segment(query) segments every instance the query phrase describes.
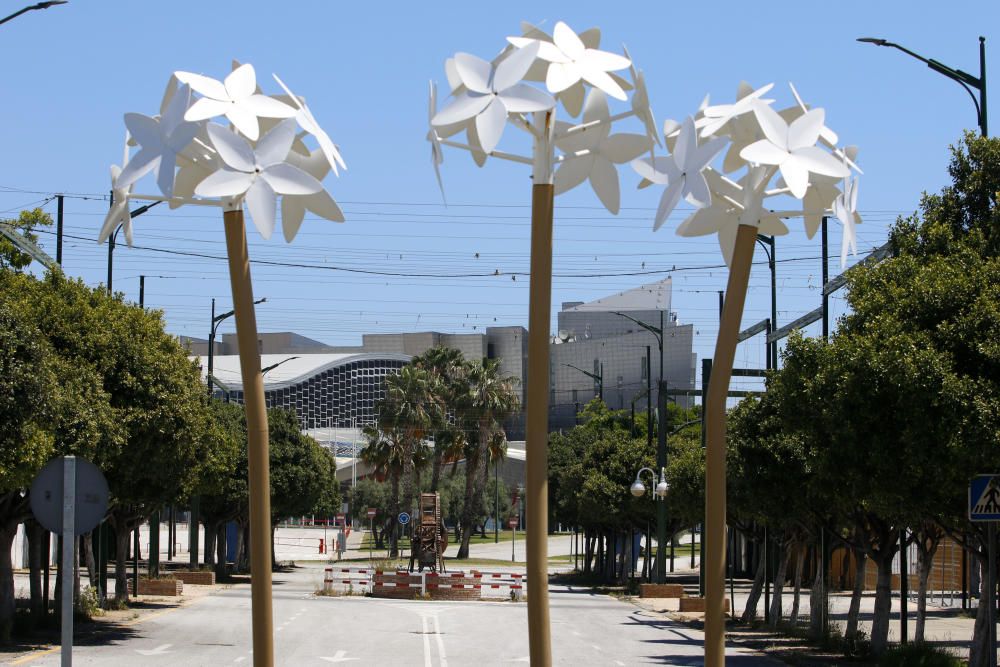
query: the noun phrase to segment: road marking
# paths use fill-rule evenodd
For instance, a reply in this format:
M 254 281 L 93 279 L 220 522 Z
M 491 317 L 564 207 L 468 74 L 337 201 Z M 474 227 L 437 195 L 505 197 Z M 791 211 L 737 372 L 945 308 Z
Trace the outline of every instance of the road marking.
M 330 657 L 320 656 L 320 659 L 329 662 L 334 663 L 338 662 L 355 661 L 360 659 L 358 658 L 354 658 L 346 657 L 346 650 L 338 650 L 334 656 Z
M 55 646 L 42 651 L 32 653 L 22 657 L 9 663 L 12 666 L 25 664 L 27 663 L 61 650 L 61 646 Z
M 599 651 L 601 650 L 600 646 L 596 645 L 592 645 L 592 648 L 595 650 Z
M 167 650 L 173 645 L 171 644 L 163 644 L 151 650 L 135 650 L 138 654 L 146 656 L 163 655 L 172 651 Z
M 625 663 L 618 660 L 615 660 L 615 664 L 621 667 L 625 667 Z
M 234 663 L 239 663 L 244 661 L 245 659 L 246 661 L 246 656 L 240 656 L 234 660 Z
M 441 667 L 447 667 L 447 662 L 442 635 L 440 631 L 440 625 L 439 616 L 435 613 L 433 617 L 435 633 L 435 637 L 439 653 L 440 663 Z
M 432 667 L 432 662 L 430 646 L 428 620 L 428 616 L 421 613 L 422 627 L 423 633 L 422 631 L 424 654 L 424 667 Z

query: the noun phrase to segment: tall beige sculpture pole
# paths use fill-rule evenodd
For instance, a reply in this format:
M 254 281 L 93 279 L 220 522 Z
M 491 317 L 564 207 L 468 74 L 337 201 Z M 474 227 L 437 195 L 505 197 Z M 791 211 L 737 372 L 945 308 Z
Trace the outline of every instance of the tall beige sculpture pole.
M 791 87 L 797 103 L 778 114 L 762 96 L 772 89 L 771 85 L 755 90 L 741 83 L 735 104 L 705 106 L 683 123 L 665 122 L 665 138 L 672 155 L 664 158 L 644 158 L 632 162 L 635 169 L 648 182 L 666 186 L 654 222 L 654 230 L 663 224 L 682 197 L 698 208 L 677 229 L 683 237 L 716 234 L 730 271 L 711 375 L 704 407 L 706 419 L 706 515 L 705 519 L 706 561 L 705 665 L 719 667 L 725 663 L 726 486 L 726 405 L 757 232 L 776 236 L 789 232 L 782 219 L 795 216 L 804 217 L 808 237 L 814 234 L 820 218 L 835 204 L 844 227 L 845 248 L 854 244 L 854 225 L 861 222 L 856 212 L 856 182 L 848 181 L 857 149 L 836 147 L 837 136 L 825 126 L 823 109 L 809 109 Z M 802 210 L 784 211 L 764 206 L 765 198 L 780 197 L 803 200 Z M 729 145 L 719 172 L 708 166 Z M 745 169 L 737 180 L 727 174 Z M 835 184 L 845 178 L 843 193 Z M 756 141 L 747 141 L 747 137 L 765 137 Z M 781 180 L 772 183 L 780 171 Z
M 274 652 L 270 536 L 269 434 L 263 379 L 258 351 L 257 330 L 249 260 L 242 206 L 224 211 L 224 224 L 234 308 L 247 424 L 250 503 L 250 538 L 252 633 L 254 665 L 261 666 L 272 665 Z
M 248 432 L 251 565 L 251 620 L 254 666 L 269 667 L 274 663 L 271 580 L 268 426 L 243 211 L 245 204 L 258 231 L 266 240 L 273 233 L 280 194 L 284 237 L 290 242 L 296 234 L 307 210 L 329 220 L 344 221 L 343 213 L 319 181 L 332 171 L 345 167 L 337 149 L 303 101 L 274 76 L 286 95 L 280 99 L 259 93 L 253 66 L 236 64 L 224 82 L 188 72 L 176 72 L 168 84 L 158 117 L 132 113 L 124 115 L 130 138 L 141 147 L 130 159 L 127 140 L 122 169 L 112 166 L 112 185 L 115 201 L 98 237 L 101 243 L 121 224 L 131 246 L 132 236 L 128 199 L 167 201 L 171 208 L 186 204 L 222 207 L 238 340 Z M 162 195 L 132 194 L 133 184 L 152 171 Z M 302 140 L 312 135 L 319 147 L 310 150 Z M 226 124 L 207 122 L 217 116 L 225 116 Z
M 533 165 L 526 436 L 527 570 L 531 588 L 528 599 L 530 664 L 546 667 L 553 664 L 549 615 L 547 539 L 548 497 L 547 466 L 553 218 L 554 196 L 588 181 L 606 208 L 616 214 L 619 207 L 619 178 L 613 165 L 627 162 L 650 150 L 656 131 L 643 86 L 641 76 L 633 68 L 631 84 L 610 72 L 631 67 L 630 59 L 597 49 L 600 33 L 595 29 L 577 35 L 567 24 L 558 21 L 551 36 L 526 23 L 521 37 L 508 37 L 509 45 L 491 63 L 461 52 L 446 63 L 453 100 L 437 112 L 436 89 L 431 85 L 429 140 L 435 169 L 443 162 L 442 145 L 468 150 L 480 166 L 490 157 Z M 508 123 L 531 135 L 533 143 L 530 157 L 495 150 Z M 646 126 L 644 134 L 610 134 L 613 121 L 636 117 Z M 607 98 L 627 99 L 625 91 L 635 88 L 632 109 L 611 117 Z M 582 124 L 556 123 L 555 110 L 558 101 L 571 116 L 583 115 Z M 521 79 L 546 82 L 547 92 L 523 83 Z M 465 145 L 447 138 L 464 131 L 469 139 Z

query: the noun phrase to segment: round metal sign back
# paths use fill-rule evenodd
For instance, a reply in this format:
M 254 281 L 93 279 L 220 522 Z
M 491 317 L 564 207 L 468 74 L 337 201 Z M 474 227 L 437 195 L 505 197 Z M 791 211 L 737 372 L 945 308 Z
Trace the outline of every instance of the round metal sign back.
M 74 534 L 79 535 L 91 530 L 103 520 L 107 511 L 109 496 L 109 489 L 106 479 L 98 467 L 89 461 L 80 457 L 76 457 L 75 468 L 76 468 L 75 519 Z M 48 530 L 55 533 L 61 533 L 63 528 L 63 475 L 64 463 L 61 457 L 50 461 L 37 475 L 30 486 L 30 505 L 35 518 Z
M 403 512 L 398 515 L 398 520 L 400 524 L 405 525 L 410 522 L 410 518 L 409 513 Z

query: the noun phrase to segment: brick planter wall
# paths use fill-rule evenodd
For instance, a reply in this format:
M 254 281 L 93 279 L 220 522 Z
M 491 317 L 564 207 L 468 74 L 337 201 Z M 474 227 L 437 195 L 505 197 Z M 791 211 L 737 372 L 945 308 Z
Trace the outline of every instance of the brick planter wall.
M 684 589 L 682 584 L 654 584 L 644 583 L 640 585 L 640 597 L 645 598 L 681 598 L 685 597 Z
M 212 571 L 176 571 L 171 574 L 179 580 L 186 584 L 201 585 L 215 585 L 215 573 Z
M 429 598 L 437 600 L 479 600 L 482 596 L 482 590 L 476 586 L 480 586 L 483 580 L 468 576 L 456 576 L 444 574 L 440 576 L 426 575 L 426 591 Z M 393 573 L 375 572 L 372 597 L 399 599 L 412 599 L 421 595 L 421 577 L 419 573 Z
M 706 604 L 705 598 L 699 597 L 694 597 L 690 598 L 682 598 L 679 600 L 680 604 L 679 611 L 681 612 L 704 613 Z M 728 614 L 730 606 L 728 598 L 724 600 L 724 609 Z
M 139 595 L 166 596 L 181 596 L 183 589 L 183 582 L 179 579 L 145 579 L 139 578 Z M 133 594 L 133 582 L 130 576 L 127 581 L 127 585 L 129 594 Z

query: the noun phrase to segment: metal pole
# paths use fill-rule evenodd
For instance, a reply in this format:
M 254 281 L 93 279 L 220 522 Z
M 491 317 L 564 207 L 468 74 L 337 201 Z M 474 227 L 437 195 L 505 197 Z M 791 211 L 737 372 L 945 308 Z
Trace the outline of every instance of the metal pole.
M 962 545 L 961 560 L 961 577 L 962 581 L 961 600 L 961 605 L 963 610 L 968 610 L 968 597 L 967 593 L 968 587 L 968 553 L 966 548 Z
M 199 529 L 200 517 L 200 496 L 194 495 L 191 501 L 189 529 L 189 563 L 191 568 L 197 569 L 200 561 L 200 533 Z
M 996 569 L 996 555 L 995 551 L 996 537 L 996 523 L 991 521 L 987 526 L 988 544 L 987 548 L 988 558 L 988 565 L 984 589 L 986 599 L 982 602 L 987 604 L 987 623 L 989 635 L 988 644 L 988 658 L 986 664 L 992 667 L 996 666 L 997 637 L 996 630 L 996 600 L 995 593 L 996 581 L 995 577 Z
M 109 295 L 113 294 L 112 290 L 113 270 L 113 255 L 115 244 L 115 240 L 116 232 L 113 232 L 109 237 L 107 267 L 107 290 Z
M 209 397 L 213 396 L 213 380 L 214 344 L 216 327 L 215 316 L 215 299 L 212 297 L 211 308 L 210 335 L 208 341 L 208 348 L 207 353 L 208 357 L 207 384 Z
M 906 644 L 908 640 L 907 615 L 907 598 L 908 594 L 906 540 L 906 528 L 901 528 L 899 534 L 900 574 L 900 632 L 901 644 Z
M 260 360 L 257 350 L 257 332 L 244 221 L 242 208 L 224 210 L 225 230 L 244 393 L 244 402 L 247 416 L 250 511 L 252 630 L 254 667 L 271 667 L 274 661 L 273 618 L 271 587 L 270 518 L 268 427 Z
M 667 501 L 665 496 L 656 502 L 657 508 L 657 545 L 655 565 L 656 567 L 654 580 L 658 583 L 664 583 L 666 576 L 667 513 Z M 657 469 L 662 472 L 667 464 L 667 454 L 665 421 L 667 404 L 666 383 L 661 377 L 657 393 L 659 417 L 657 434 L 658 438 L 657 449 Z M 671 568 L 673 565 L 673 559 L 671 554 Z
M 722 317 L 714 355 L 714 380 L 710 383 L 707 403 L 704 409 L 706 428 L 706 518 L 703 539 L 706 543 L 705 667 L 721 667 L 725 661 L 725 618 L 724 611 L 726 499 L 726 403 L 740 325 L 743 313 L 756 235 L 756 227 L 740 223 L 731 261 Z
M 825 287 L 828 281 L 828 217 L 823 215 L 821 225 L 822 267 L 821 265 L 822 285 Z M 822 333 L 824 342 L 828 342 L 829 338 L 829 322 L 828 303 L 829 297 L 824 290 L 822 296 Z
M 498 544 L 499 540 L 499 456 L 495 462 L 495 527 L 495 544 Z
M 987 110 L 986 87 L 986 68 L 985 45 L 985 37 L 979 36 L 980 46 L 980 75 L 979 79 L 980 83 L 979 89 L 980 95 L 980 123 L 981 135 L 988 138 L 988 121 Z
M 145 275 L 140 275 L 139 290 L 139 304 L 140 308 L 144 308 L 144 295 Z
M 133 597 L 138 597 L 138 572 L 139 560 L 140 538 L 140 524 L 137 524 L 134 531 L 133 542 Z
M 769 609 L 770 605 L 770 570 L 767 527 L 765 525 L 764 530 L 762 553 L 764 561 L 764 611 L 765 623 L 770 623 L 770 613 Z
M 56 260 L 57 264 L 62 265 L 63 229 L 64 231 L 64 196 L 60 193 L 57 197 L 57 237 Z
M 651 451 L 653 443 L 653 431 L 652 398 L 651 359 L 651 346 L 645 346 L 646 352 L 646 367 L 647 391 L 646 395 L 647 403 L 647 446 Z
M 702 423 L 701 438 L 703 450 L 706 446 L 706 410 L 708 389 L 710 385 L 711 372 L 713 359 L 702 359 Z M 705 573 L 704 566 L 705 534 L 703 521 L 699 542 L 699 561 L 698 565 L 699 573 L 699 595 L 704 597 L 705 593 Z M 692 565 L 694 560 L 694 538 L 692 533 L 691 557 Z
M 775 236 L 770 236 L 770 244 L 771 250 L 769 258 L 769 267 L 771 275 L 771 331 L 777 329 L 776 296 L 776 249 Z M 771 356 L 772 362 L 771 369 L 776 369 L 778 364 L 777 341 L 771 342 Z
M 43 604 L 44 616 L 48 618 L 50 594 L 50 580 L 51 546 L 51 533 L 47 530 L 43 533 L 42 546 L 44 554 L 43 569 Z
M 62 559 L 60 567 L 61 587 L 61 661 L 62 667 L 70 667 L 72 663 L 73 631 L 73 619 L 75 520 L 76 475 L 76 456 L 64 456 L 63 461 L 63 503 L 62 526 Z

